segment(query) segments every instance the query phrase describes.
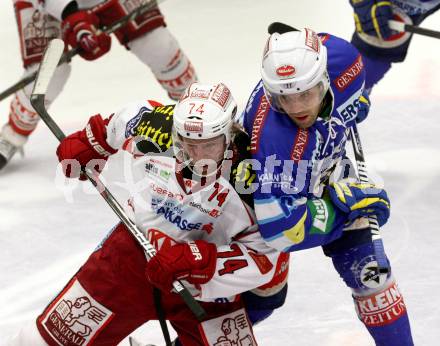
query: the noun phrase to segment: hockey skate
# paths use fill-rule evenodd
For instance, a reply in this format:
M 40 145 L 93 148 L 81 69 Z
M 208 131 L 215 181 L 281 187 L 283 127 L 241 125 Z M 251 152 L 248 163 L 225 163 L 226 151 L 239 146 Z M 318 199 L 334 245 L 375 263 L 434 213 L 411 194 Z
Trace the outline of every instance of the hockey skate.
M 2 129 L 0 133 L 0 171 L 4 168 L 14 155 L 18 151 L 22 151 L 22 146 L 27 142 L 27 137 L 16 133 L 10 126 L 11 125 L 6 124 Z

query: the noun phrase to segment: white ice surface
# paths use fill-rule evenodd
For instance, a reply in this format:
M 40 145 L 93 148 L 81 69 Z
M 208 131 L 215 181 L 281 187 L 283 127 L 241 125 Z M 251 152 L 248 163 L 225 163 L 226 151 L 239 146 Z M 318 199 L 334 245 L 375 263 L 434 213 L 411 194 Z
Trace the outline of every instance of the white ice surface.
M 369 119 L 359 127 L 370 172 L 382 177 L 392 200 L 392 218 L 383 230 L 384 242 L 409 311 L 416 346 L 434 346 L 439 344 L 440 332 L 440 236 L 439 232 L 440 160 L 440 85 L 440 40 L 418 36 L 414 38 L 407 60 L 402 64 L 396 65 L 372 95 L 373 105 Z M 0 175 L 0 346 L 26 322 L 36 316 L 79 267 L 117 219 L 101 198 L 85 183 L 73 183 L 71 195 L 73 204 L 57 186 L 55 149 L 58 144 L 44 124 L 40 125 L 26 147 L 26 157 L 22 160 L 18 155 Z M 162 7 L 170 28 L 192 60 L 202 81 L 226 81 L 242 108 L 259 76 L 259 65 L 268 23 L 275 21 L 284 21 L 298 27 L 307 26 L 319 31 L 327 31 L 349 40 L 353 26 L 349 1 L 263 0 L 225 0 L 216 2 L 199 0 L 167 0 Z M 320 248 L 292 254 L 287 304 L 254 330 L 260 345 L 280 345 L 365 346 L 374 344 L 354 313 L 350 292 L 334 270 Z M 91 64 L 76 57 L 72 63 L 74 71 L 63 92 L 49 111 L 67 134 L 82 128 L 89 116 L 98 112 L 107 115 L 130 101 L 146 98 L 169 102 L 149 71 L 114 40 L 111 53 Z M 0 2 L 0 42 L 3 50 L 0 56 L 0 90 L 4 90 L 21 77 L 21 64 L 12 1 L 4 0 Z M 158 324 L 151 322 L 134 333 L 142 341 L 164 345 Z M 104 176 L 120 179 L 117 157 L 112 159 Z M 0 103 L 0 124 L 7 120 L 9 99 Z M 437 14 L 425 21 L 424 26 L 439 30 Z M 112 183 L 111 188 L 120 196 L 125 196 L 122 189 Z

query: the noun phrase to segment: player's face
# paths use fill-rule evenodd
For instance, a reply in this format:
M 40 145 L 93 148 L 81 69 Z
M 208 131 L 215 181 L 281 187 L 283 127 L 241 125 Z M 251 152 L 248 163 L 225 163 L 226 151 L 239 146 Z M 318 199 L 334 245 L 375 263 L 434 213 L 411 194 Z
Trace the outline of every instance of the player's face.
M 314 87 L 301 93 L 286 95 L 279 95 L 277 101 L 280 106 L 289 117 L 301 128 L 307 128 L 313 125 L 316 120 L 320 110 L 323 97 L 322 85 L 320 83 Z
M 197 139 L 181 138 L 183 148 L 186 154 L 190 160 L 196 172 L 201 173 L 205 169 L 206 171 L 206 166 L 214 166 L 208 170 L 217 169 L 217 164 L 224 158 L 224 154 L 226 149 L 226 141 L 224 135 L 222 135 L 209 139 Z

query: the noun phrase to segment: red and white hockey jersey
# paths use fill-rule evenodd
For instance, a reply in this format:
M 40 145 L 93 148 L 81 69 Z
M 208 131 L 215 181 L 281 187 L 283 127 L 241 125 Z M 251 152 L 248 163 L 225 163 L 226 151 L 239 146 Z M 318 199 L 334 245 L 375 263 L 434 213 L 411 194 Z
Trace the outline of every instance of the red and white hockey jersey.
M 215 276 L 207 283 L 202 285 L 197 300 L 210 301 L 220 298 L 234 299 L 237 294 L 263 285 L 272 294 L 283 287 L 287 277 L 287 271 L 279 273 L 284 264 L 279 261 L 280 253 L 267 246 L 260 235 L 252 209 L 234 189 L 234 175 L 237 171 L 233 159 L 227 173 L 206 182 L 197 177 L 188 169 L 177 172 L 175 159 L 172 154 L 171 126 L 174 106 L 161 106 L 153 108 L 156 104 L 151 102 L 145 102 L 128 106 L 112 117 L 107 127 L 107 143 L 116 150 L 122 148 L 127 151 L 124 170 L 126 182 L 130 189 L 129 209 L 135 222 L 157 249 L 170 246 L 175 242 L 185 242 L 191 240 L 202 239 L 217 245 L 218 255 Z M 133 141 L 135 137 L 149 140 L 147 144 L 156 148 L 146 150 L 139 141 Z M 163 152 L 160 154 L 151 154 L 140 155 L 148 151 Z M 234 152 L 244 152 L 235 147 Z M 246 199 L 251 201 L 252 197 L 248 195 Z M 284 262 L 289 258 L 283 257 Z M 247 138 L 245 133 L 240 134 Z

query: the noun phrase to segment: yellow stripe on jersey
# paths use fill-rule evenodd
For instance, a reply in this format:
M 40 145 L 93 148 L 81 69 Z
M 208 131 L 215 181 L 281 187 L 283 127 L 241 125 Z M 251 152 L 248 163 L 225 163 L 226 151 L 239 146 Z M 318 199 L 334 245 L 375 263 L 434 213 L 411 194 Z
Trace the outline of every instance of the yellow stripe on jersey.
M 307 210 L 306 210 L 301 218 L 292 228 L 288 229 L 283 232 L 284 236 L 290 240 L 293 244 L 298 244 L 302 242 L 304 240 L 305 236 L 305 222 L 307 215 Z

